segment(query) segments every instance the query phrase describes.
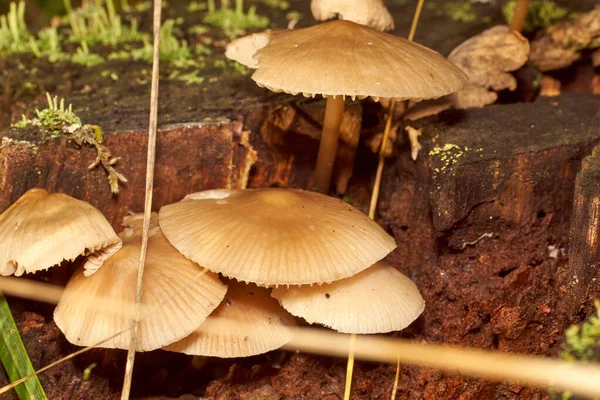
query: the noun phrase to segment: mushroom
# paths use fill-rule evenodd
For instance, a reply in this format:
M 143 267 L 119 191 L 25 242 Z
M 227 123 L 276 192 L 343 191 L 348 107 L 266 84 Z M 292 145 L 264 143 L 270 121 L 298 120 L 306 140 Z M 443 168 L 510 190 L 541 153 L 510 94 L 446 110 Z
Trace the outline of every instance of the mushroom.
M 379 31 L 388 31 L 394 29 L 394 22 L 392 17 L 382 0 L 311 0 L 311 11 L 316 20 L 322 21 L 334 18 L 337 16 L 341 19 L 368 26 Z
M 308 284 L 330 282 L 351 276 L 367 268 L 384 257 L 396 247 L 395 240 L 377 224 L 362 213 L 341 200 L 308 191 L 270 188 L 272 189 L 214 190 L 192 194 L 181 202 L 161 207 L 159 214 L 160 227 L 169 241 L 186 257 L 213 271 L 238 280 L 255 283 L 262 286 Z
M 225 295 L 227 289 L 215 274 L 209 272 L 182 256 L 165 238 L 159 229 L 154 229 L 148 243 L 142 303 L 145 312 L 140 319 L 137 344 L 137 351 L 148 351 L 163 347 L 185 337 L 193 332 L 219 304 Z M 125 245 L 93 276 L 85 277 L 80 269 L 70 280 L 54 313 L 54 320 L 69 342 L 82 346 L 128 349 L 130 341 L 130 328 L 134 314 L 135 294 L 141 247 L 141 230 L 128 228 L 120 234 Z
M 256 33 L 235 39 L 226 46 L 225 56 L 229 59 L 237 62 L 249 68 L 254 69 L 258 68 L 258 65 L 254 57 L 257 51 L 267 45 L 269 41 L 269 32 L 263 32 L 259 33 Z
M 337 20 L 302 29 L 274 31 L 270 35 L 269 43 L 255 54 L 259 66 L 252 77 L 258 85 L 276 92 L 286 92 L 294 95 L 301 93 L 308 98 L 320 94 L 327 98 L 326 109 L 320 146 L 313 181 L 315 190 L 324 192 L 329 189 L 338 140 L 340 123 L 343 113 L 345 96 L 362 99 L 371 96 L 376 102 L 381 99 L 414 100 L 437 98 L 460 89 L 467 81 L 466 75 L 459 69 L 433 50 L 399 37 L 376 31 L 368 27 L 348 21 Z
M 45 270 L 66 260 L 72 261 L 80 255 L 87 255 L 87 259 L 83 267 L 83 274 L 88 276 L 96 272 L 108 258 L 121 248 L 122 242 L 102 213 L 90 204 L 61 193 L 50 194 L 42 189 L 34 188 L 24 194 L 0 216 L 0 275 L 19 275 Z
M 280 287 L 273 290 L 272 294 L 288 312 L 304 319 L 309 323 L 317 323 L 344 333 L 365 334 L 384 333 L 403 329 L 412 323 L 424 310 L 424 301 L 415 284 L 406 276 L 384 262 L 379 262 L 372 267 L 354 276 L 328 284 L 317 286 L 299 286 L 287 288 Z
M 282 309 L 276 300 L 270 297 L 268 290 L 254 285 L 248 285 L 230 281 L 228 285 L 228 292 L 221 304 L 194 333 L 183 339 L 164 348 L 166 350 L 200 356 L 211 356 L 224 358 L 239 357 L 246 357 L 265 353 L 281 347 L 291 340 L 292 335 L 287 326 L 295 325 L 294 318 Z

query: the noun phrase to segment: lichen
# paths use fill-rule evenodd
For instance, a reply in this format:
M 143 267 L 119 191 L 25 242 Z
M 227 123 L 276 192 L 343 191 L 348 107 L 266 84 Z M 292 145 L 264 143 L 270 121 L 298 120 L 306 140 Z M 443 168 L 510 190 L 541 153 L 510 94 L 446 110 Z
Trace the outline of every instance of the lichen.
M 66 108 L 64 98 L 59 101 L 56 95 L 53 99 L 47 92 L 48 108 L 41 110 L 35 109 L 36 117 L 29 119 L 23 114 L 21 121 L 13 125 L 16 128 L 23 128 L 34 127 L 38 129 L 42 137 L 50 137 L 64 136 L 80 147 L 87 146 L 94 147 L 97 152 L 97 156 L 94 162 L 87 167 L 91 170 L 101 164 L 107 173 L 110 187 L 113 194 L 119 193 L 119 183 L 126 183 L 127 179 L 113 167 L 121 159 L 117 157 L 111 157 L 110 151 L 102 144 L 103 136 L 101 128 L 97 125 L 83 124 L 81 120 L 73 111 L 71 104 Z
M 529 6 L 527 16 L 523 26 L 523 30 L 528 31 L 532 31 L 545 28 L 569 17 L 569 10 L 557 4 L 552 0 L 532 0 Z M 517 0 L 509 0 L 503 4 L 502 10 L 505 20 L 509 23 L 511 23 L 513 18 Z

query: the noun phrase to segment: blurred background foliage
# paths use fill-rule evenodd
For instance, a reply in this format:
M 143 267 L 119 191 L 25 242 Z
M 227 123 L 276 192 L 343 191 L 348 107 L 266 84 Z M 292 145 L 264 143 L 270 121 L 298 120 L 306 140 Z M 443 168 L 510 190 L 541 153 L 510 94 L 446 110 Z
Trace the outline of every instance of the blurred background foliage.
M 33 31 L 49 25 L 52 18 L 54 16 L 64 15 L 66 12 L 64 2 L 63 0 L 25 0 L 26 6 L 26 21 L 29 28 Z M 16 0 L 0 0 L 0 16 L 8 13 L 10 2 Z M 94 2 L 98 0 L 70 0 L 74 8 L 75 8 L 86 2 Z M 132 6 L 143 1 L 141 0 L 129 0 L 128 4 Z M 116 7 L 120 8 L 121 1 L 118 0 L 114 1 Z

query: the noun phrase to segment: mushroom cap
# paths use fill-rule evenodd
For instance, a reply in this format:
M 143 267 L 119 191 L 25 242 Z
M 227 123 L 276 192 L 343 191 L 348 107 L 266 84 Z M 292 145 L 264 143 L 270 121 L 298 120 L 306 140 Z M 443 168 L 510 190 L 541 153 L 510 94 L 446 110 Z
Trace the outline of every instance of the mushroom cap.
M 272 296 L 278 299 L 283 307 L 293 315 L 303 318 L 308 322 L 321 324 L 343 333 L 367 334 L 382 333 L 401 330 L 411 324 L 424 311 L 424 301 L 416 285 L 407 277 L 388 264 L 380 262 L 372 267 L 350 278 L 319 286 L 305 286 L 273 289 Z
M 368 26 L 379 31 L 385 31 L 394 29 L 394 22 L 392 17 L 382 0 L 311 0 L 311 10 L 314 17 L 320 21 L 335 18 L 338 14 L 340 19 L 354 22 L 359 24 Z
M 467 77 L 461 70 L 436 52 L 418 44 L 390 34 L 378 32 L 368 27 L 348 21 L 337 20 L 301 29 L 275 31 L 271 33 L 269 44 L 256 53 L 259 67 L 252 76 L 258 85 L 273 91 L 294 94 L 300 93 L 310 98 L 320 93 L 324 96 L 346 96 L 362 98 L 370 96 L 374 99 L 415 100 L 437 98 L 459 90 L 467 81 Z
M 287 327 L 295 325 L 294 318 L 282 309 L 276 300 L 271 298 L 267 289 L 231 281 L 228 285 L 228 291 L 222 303 L 193 334 L 183 339 L 166 347 L 165 350 L 184 353 L 190 355 L 211 356 L 224 358 L 239 357 L 246 357 L 265 353 L 281 347 L 291 340 L 292 334 Z
M 185 337 L 194 331 L 218 305 L 225 295 L 227 288 L 216 275 L 188 260 L 172 247 L 161 232 L 157 231 L 149 239 L 145 266 L 142 297 L 142 310 L 138 330 L 137 351 L 148 351 L 162 347 Z M 54 320 L 69 341 L 75 345 L 125 349 L 129 348 L 131 322 L 133 318 L 141 244 L 141 236 L 125 234 L 123 248 L 107 261 L 105 266 L 92 276 L 86 278 L 80 270 L 71 278 L 54 313 Z M 99 345 L 103 341 L 119 332 L 123 333 Z
M 0 275 L 19 275 L 45 270 L 66 260 L 71 261 L 81 255 L 89 255 L 84 265 L 85 275 L 91 275 L 113 254 L 121 247 L 122 242 L 102 213 L 90 204 L 61 193 L 49 193 L 42 189 L 35 188 L 28 191 L 24 194 L 0 216 Z
M 270 32 L 260 32 L 235 39 L 226 46 L 225 56 L 229 59 L 237 62 L 249 68 L 254 69 L 258 68 L 258 64 L 254 56 L 258 50 L 266 46 L 269 42 Z
M 329 282 L 351 276 L 363 270 L 384 257 L 396 247 L 395 240 L 379 226 L 365 215 L 341 200 L 309 191 L 285 189 L 248 189 L 244 190 L 212 190 L 209 198 L 202 192 L 189 196 L 181 202 L 165 206 L 159 212 L 160 227 L 169 241 L 185 256 L 213 271 L 246 282 L 253 282 L 263 286 L 292 285 Z

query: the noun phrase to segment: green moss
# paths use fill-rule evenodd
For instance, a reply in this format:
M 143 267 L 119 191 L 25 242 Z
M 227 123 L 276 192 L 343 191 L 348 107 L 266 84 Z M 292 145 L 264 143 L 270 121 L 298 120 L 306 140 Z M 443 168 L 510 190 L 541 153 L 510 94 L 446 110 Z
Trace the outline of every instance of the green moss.
M 182 81 L 189 85 L 192 84 L 200 84 L 204 82 L 205 78 L 201 76 L 199 70 L 194 70 L 190 72 L 182 72 L 175 70 L 170 74 L 168 78 L 172 80 L 177 80 Z
M 532 0 L 529 5 L 527 16 L 523 26 L 523 30 L 528 31 L 533 31 L 537 29 L 542 29 L 554 24 L 569 17 L 569 10 L 558 5 L 552 0 Z M 509 0 L 503 4 L 502 10 L 505 20 L 509 23 L 511 23 L 513 18 L 517 0 Z
M 566 330 L 564 341 L 560 348 L 559 357 L 564 360 L 571 361 L 600 361 L 600 299 L 594 302 L 596 310 L 588 319 L 579 325 L 573 325 Z M 558 393 L 551 389 L 552 399 L 570 400 L 573 396 L 571 392 Z M 598 398 L 593 399 L 598 400 Z
M 186 9 L 188 12 L 192 12 L 203 11 L 207 9 L 207 5 L 206 3 L 193 0 L 188 5 Z
M 84 369 L 83 374 L 83 378 L 82 376 L 83 381 L 88 381 L 91 375 L 92 370 L 98 365 L 95 363 L 93 363 Z
M 80 42 L 84 41 L 92 45 L 98 44 L 111 45 L 135 41 L 141 41 L 150 37 L 148 34 L 139 31 L 137 20 L 133 19 L 128 25 L 122 22 L 121 16 L 116 13 L 113 0 L 106 0 L 106 8 L 101 6 L 98 2 L 90 2 L 85 6 L 73 11 L 70 0 L 64 0 L 68 13 L 66 18 L 69 24 L 71 30 L 68 40 L 71 42 Z
M 113 167 L 120 159 L 111 157 L 109 150 L 102 144 L 103 136 L 101 128 L 97 125 L 83 124 L 80 118 L 74 113 L 70 104 L 66 108 L 64 99 L 59 100 L 57 96 L 53 98 L 47 93 L 48 108 L 41 110 L 35 109 L 36 116 L 32 120 L 23 115 L 21 121 L 13 126 L 20 129 L 31 127 L 37 127 L 42 137 L 49 137 L 64 136 L 77 145 L 81 147 L 86 146 L 94 147 L 97 152 L 97 159 L 87 168 L 92 169 L 101 165 L 107 173 L 111 192 L 115 194 L 119 192 L 119 183 L 123 183 L 128 182 L 126 178 Z
M 95 66 L 105 61 L 100 55 L 90 52 L 87 44 L 84 40 L 82 43 L 81 41 L 81 46 L 77 48 L 76 53 L 71 57 L 71 61 L 75 63 L 84 65 L 88 67 Z
M 466 0 L 457 1 L 446 3 L 444 6 L 444 10 L 447 15 L 454 21 L 467 22 L 472 22 L 476 20 L 477 16 L 470 1 Z
M 0 16 L 0 54 L 7 54 L 23 52 L 28 52 L 31 50 L 30 43 L 33 37 L 28 30 L 25 21 L 25 3 L 21 0 L 18 4 L 13 2 L 10 3 L 8 15 Z
M 596 313 L 590 316 L 588 320 L 579 325 L 574 325 L 568 328 L 565 333 L 565 340 L 561 348 L 559 355 L 563 360 L 591 360 L 600 361 L 600 300 L 595 301 Z
M 41 110 L 35 109 L 36 117 L 32 119 L 27 119 L 25 115 L 22 115 L 22 120 L 13 126 L 19 128 L 25 128 L 31 126 L 41 128 L 42 136 L 55 136 L 60 134 L 68 127 L 74 125 L 81 125 L 81 119 L 72 111 L 72 107 L 70 104 L 66 109 L 64 99 L 59 100 L 56 96 L 53 98 L 47 93 L 48 108 Z
M 265 0 L 265 5 L 273 9 L 278 10 L 285 11 L 289 9 L 290 8 L 290 4 L 288 0 Z
M 227 2 L 223 2 L 221 10 L 214 10 L 214 4 L 208 3 L 208 15 L 204 18 L 204 22 L 222 29 L 226 36 L 231 39 L 244 34 L 246 29 L 264 29 L 268 27 L 270 23 L 269 19 L 265 16 L 261 16 L 256 13 L 256 6 L 251 6 L 245 14 L 243 7 L 243 0 L 236 0 L 236 10 L 228 8 Z

